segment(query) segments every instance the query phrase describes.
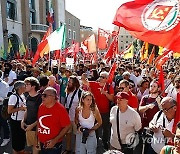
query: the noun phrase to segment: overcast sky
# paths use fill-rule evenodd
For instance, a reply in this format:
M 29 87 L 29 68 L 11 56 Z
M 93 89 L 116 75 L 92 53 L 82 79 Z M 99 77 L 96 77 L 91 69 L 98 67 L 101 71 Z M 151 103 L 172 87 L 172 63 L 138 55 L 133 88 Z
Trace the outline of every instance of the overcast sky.
M 114 17 L 117 9 L 119 8 L 121 0 L 65 0 L 66 6 L 66 10 L 74 15 L 78 18 L 80 19 L 80 23 L 81 25 L 93 27 L 95 29 L 102 28 L 106 30 L 113 30 L 114 25 L 112 23 Z

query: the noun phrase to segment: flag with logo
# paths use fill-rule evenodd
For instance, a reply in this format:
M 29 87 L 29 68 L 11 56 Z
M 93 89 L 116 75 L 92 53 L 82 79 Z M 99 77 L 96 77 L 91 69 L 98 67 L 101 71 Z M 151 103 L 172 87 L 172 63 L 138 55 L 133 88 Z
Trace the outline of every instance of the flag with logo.
M 168 48 L 169 49 L 176 52 L 180 52 L 180 23 L 179 10 L 180 4 L 178 0 L 144 0 L 133 0 L 128 2 L 126 1 L 122 2 L 122 4 L 118 9 L 115 16 L 113 23 L 118 26 L 123 27 L 127 30 L 129 30 L 131 34 L 132 35 L 137 38 L 146 42 L 156 45 Z
M 9 38 L 8 44 L 8 48 L 7 52 L 10 53 L 10 49 L 12 48 L 12 44 L 10 39 Z
M 104 50 L 108 48 L 108 43 L 110 35 L 110 33 L 109 33 L 104 30 L 100 28 L 98 30 L 98 47 L 100 50 Z

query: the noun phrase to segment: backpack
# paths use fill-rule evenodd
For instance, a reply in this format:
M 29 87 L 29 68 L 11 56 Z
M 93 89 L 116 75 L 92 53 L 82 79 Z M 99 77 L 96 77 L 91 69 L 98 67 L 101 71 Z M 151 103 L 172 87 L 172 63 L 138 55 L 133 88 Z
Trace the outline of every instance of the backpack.
M 11 116 L 12 115 L 8 113 L 8 107 L 9 97 L 11 96 L 7 97 L 3 100 L 3 103 L 1 113 L 2 118 L 5 120 L 9 119 Z M 14 107 L 14 109 L 15 107 L 16 109 L 19 104 L 19 98 L 17 94 L 13 93 L 12 95 L 15 95 L 17 97 L 17 101 Z

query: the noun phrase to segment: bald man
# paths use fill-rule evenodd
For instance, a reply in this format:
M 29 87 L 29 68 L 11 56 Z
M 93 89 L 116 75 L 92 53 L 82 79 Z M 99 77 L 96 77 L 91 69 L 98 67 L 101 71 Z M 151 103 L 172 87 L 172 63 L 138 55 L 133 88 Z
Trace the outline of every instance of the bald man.
M 58 97 L 60 96 L 60 85 L 56 83 L 56 77 L 52 75 L 50 75 L 49 78 L 48 86 L 49 84 L 49 86 L 54 88 L 55 89 L 56 89 Z
M 174 122 L 175 114 L 177 109 L 176 102 L 173 98 L 169 97 L 166 97 L 161 100 L 161 106 L 162 110 L 156 113 L 153 118 L 149 125 L 150 129 L 154 132 L 153 137 L 151 144 L 151 147 L 149 152 L 152 154 L 160 153 L 161 150 L 165 144 L 167 144 L 174 136 L 174 134 L 172 132 Z
M 39 108 L 38 115 L 38 137 L 40 142 L 41 148 L 41 152 L 42 154 L 49 153 L 57 154 L 61 153 L 62 147 L 62 139 L 69 129 L 70 127 L 70 120 L 67 112 L 63 105 L 61 105 L 58 101 L 57 92 L 54 88 L 50 87 L 47 87 L 42 94 L 42 103 Z

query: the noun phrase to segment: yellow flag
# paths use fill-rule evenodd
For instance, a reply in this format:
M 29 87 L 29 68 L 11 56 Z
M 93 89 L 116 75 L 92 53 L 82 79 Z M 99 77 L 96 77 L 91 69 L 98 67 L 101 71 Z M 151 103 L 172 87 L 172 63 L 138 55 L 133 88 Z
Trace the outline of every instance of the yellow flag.
M 145 46 L 144 59 L 147 59 L 148 57 L 148 46 L 149 46 L 148 42 L 145 42 Z
M 24 46 L 23 42 L 22 42 L 19 49 L 19 52 L 21 56 L 25 54 L 26 52 L 25 46 Z
M 10 49 L 12 48 L 12 44 L 10 38 L 8 42 L 8 47 L 7 52 L 10 53 Z
M 124 52 L 124 57 L 122 58 L 127 59 L 133 58 L 134 54 L 134 48 L 133 43 L 129 48 L 129 49 Z
M 4 56 L 4 48 L 3 44 L 0 48 L 0 57 L 3 58 Z
M 159 50 L 158 54 L 161 55 L 163 54 L 163 51 L 164 47 L 159 46 Z
M 173 56 L 176 60 L 177 59 L 180 57 L 180 53 L 179 52 L 175 52 L 174 54 L 173 52 Z

